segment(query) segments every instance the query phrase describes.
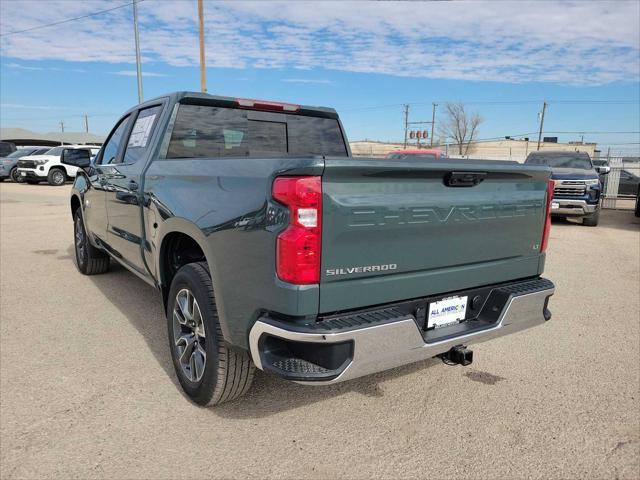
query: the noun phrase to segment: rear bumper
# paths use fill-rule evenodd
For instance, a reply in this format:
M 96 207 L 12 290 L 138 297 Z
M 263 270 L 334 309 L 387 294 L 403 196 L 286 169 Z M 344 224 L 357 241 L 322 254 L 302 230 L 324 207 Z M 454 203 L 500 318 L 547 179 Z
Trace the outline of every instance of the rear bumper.
M 386 308 L 332 319 L 305 326 L 298 325 L 263 317 L 256 322 L 250 332 L 249 340 L 252 358 L 258 368 L 275 373 L 287 379 L 306 384 L 331 384 L 382 371 L 432 357 L 446 352 L 455 346 L 477 343 L 513 333 L 544 323 L 551 315 L 547 308 L 548 299 L 554 292 L 555 287 L 550 281 L 540 278 L 497 287 L 492 290 L 477 318 L 449 327 L 445 327 L 429 334 L 422 329 L 418 315 L 400 314 L 398 309 Z M 295 358 L 307 355 L 306 350 L 313 357 L 327 361 L 333 366 L 320 366 L 307 359 Z M 293 345 L 288 354 L 274 354 L 273 349 L 278 350 L 278 345 Z M 323 349 L 332 351 L 327 354 L 317 353 Z
M 554 215 L 571 216 L 571 215 L 580 216 L 588 215 L 596 212 L 598 208 L 598 203 L 589 203 L 584 200 L 570 199 L 554 198 L 553 203 L 558 203 L 560 208 L 552 209 L 550 214 Z

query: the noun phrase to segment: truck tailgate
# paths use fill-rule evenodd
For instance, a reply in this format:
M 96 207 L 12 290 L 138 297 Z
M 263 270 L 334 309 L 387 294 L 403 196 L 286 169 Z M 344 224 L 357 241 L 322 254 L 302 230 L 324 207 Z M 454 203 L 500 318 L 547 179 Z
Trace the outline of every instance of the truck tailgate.
M 323 197 L 323 224 L 320 299 L 320 313 L 357 308 L 452 291 L 537 275 L 542 267 L 540 248 L 546 208 L 545 199 L 549 170 L 544 167 L 531 167 L 509 162 L 477 161 L 418 161 L 402 162 L 380 159 L 326 158 L 322 181 Z M 462 177 L 482 179 L 475 186 L 450 186 L 450 175 Z

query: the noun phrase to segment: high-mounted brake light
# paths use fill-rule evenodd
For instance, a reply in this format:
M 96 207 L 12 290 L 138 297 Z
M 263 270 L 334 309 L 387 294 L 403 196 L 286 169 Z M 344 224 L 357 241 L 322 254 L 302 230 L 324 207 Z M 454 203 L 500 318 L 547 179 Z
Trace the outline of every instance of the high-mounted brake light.
M 244 108 L 248 108 L 262 110 L 269 110 L 289 112 L 296 112 L 300 110 L 300 106 L 299 105 L 284 103 L 267 101 L 251 99 L 245 99 L 237 98 L 236 101 L 237 105 Z
M 295 177 L 279 177 L 274 180 L 272 191 L 273 198 L 288 207 L 290 213 L 289 226 L 278 235 L 276 249 L 276 271 L 279 278 L 285 282 L 302 285 L 319 283 L 320 279 L 322 201 L 321 176 L 297 176 Z
M 540 252 L 545 252 L 547 248 L 551 225 L 551 209 L 555 184 L 553 180 L 549 179 L 547 184 L 546 205 L 546 211 L 545 220 L 541 245 Z

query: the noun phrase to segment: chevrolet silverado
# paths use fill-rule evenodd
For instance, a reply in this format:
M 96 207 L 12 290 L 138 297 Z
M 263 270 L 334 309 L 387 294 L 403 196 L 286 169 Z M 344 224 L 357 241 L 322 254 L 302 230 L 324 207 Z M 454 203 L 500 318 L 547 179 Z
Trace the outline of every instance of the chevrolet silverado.
M 340 121 L 334 109 L 179 92 L 142 103 L 123 114 L 93 161 L 86 150 L 64 149 L 61 162 L 79 168 L 70 197 L 77 268 L 86 276 L 106 272 L 113 260 L 162 292 L 170 350 L 178 380 L 189 397 L 202 406 L 235 399 L 250 387 L 255 367 L 289 380 L 314 386 L 335 383 L 436 356 L 466 366 L 473 356 L 466 346 L 542 324 L 552 317 L 547 305 L 555 286 L 542 276 L 550 225 L 549 215 L 553 188 L 548 167 L 496 161 L 353 159 Z

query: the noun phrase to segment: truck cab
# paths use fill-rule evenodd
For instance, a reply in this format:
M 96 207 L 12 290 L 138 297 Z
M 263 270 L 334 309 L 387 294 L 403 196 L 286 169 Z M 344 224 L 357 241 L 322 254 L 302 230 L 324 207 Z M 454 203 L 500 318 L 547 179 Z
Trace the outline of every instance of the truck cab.
M 528 165 L 543 165 L 551 167 L 552 173 L 551 178 L 554 182 L 553 202 L 551 208 L 551 215 L 557 217 L 578 217 L 583 219 L 583 225 L 590 226 L 597 226 L 599 221 L 600 207 L 600 202 L 603 186 L 600 175 L 609 174 L 609 166 L 595 166 L 587 153 L 583 152 L 549 151 L 537 151 L 529 154 L 525 162 Z

